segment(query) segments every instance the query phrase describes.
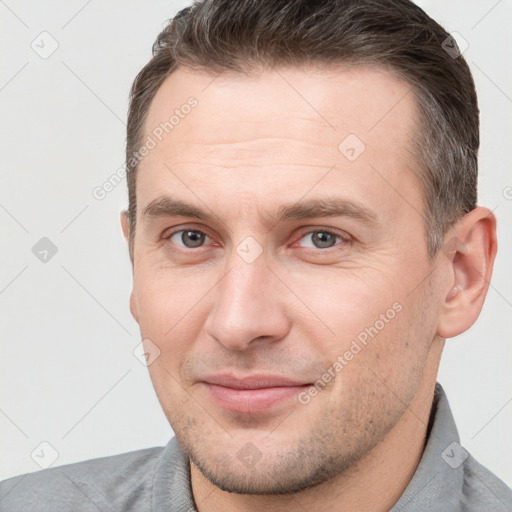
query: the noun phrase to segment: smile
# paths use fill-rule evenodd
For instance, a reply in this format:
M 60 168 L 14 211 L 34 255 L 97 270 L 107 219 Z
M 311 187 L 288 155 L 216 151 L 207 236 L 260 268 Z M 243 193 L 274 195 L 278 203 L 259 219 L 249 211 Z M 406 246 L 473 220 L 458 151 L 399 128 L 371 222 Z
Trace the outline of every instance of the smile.
M 227 375 L 219 375 L 210 377 L 201 382 L 209 396 L 221 407 L 232 412 L 248 414 L 262 413 L 271 409 L 296 396 L 312 384 L 299 382 L 284 377 L 267 375 L 253 376 L 242 378 L 237 378 Z

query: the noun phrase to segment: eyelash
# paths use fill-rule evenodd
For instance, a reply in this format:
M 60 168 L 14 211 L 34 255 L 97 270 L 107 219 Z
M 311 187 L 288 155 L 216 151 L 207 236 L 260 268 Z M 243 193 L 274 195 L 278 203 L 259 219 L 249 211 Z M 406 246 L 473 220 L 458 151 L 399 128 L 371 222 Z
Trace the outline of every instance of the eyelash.
M 341 241 L 331 247 L 323 248 L 319 248 L 305 247 L 305 249 L 326 252 L 330 249 L 333 249 L 341 243 L 348 243 L 351 241 L 351 237 L 346 234 L 342 234 L 333 230 L 320 228 L 321 229 L 314 229 L 307 231 L 305 231 L 295 240 L 298 241 L 309 235 L 316 233 L 322 233 L 331 235 L 340 240 Z M 212 239 L 210 235 L 204 231 L 191 227 L 189 228 L 184 228 L 174 231 L 169 234 L 162 237 L 164 239 L 170 241 L 174 235 L 188 231 L 200 234 Z M 194 251 L 196 248 L 179 248 L 183 251 Z M 198 249 L 206 247 L 202 245 L 197 247 Z

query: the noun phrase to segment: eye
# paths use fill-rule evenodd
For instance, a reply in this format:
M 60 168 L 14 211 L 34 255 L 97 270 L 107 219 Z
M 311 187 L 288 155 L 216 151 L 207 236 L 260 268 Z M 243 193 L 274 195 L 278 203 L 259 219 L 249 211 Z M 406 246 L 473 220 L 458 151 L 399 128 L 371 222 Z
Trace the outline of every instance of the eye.
M 317 231 L 312 231 L 301 237 L 299 241 L 306 241 L 301 244 L 304 247 L 322 249 L 327 249 L 332 247 L 336 245 L 337 241 L 346 242 L 348 237 L 344 237 L 334 232 L 327 230 L 315 230 Z
M 176 245 L 187 248 L 196 248 L 202 246 L 209 237 L 208 235 L 200 231 L 196 230 L 181 230 L 176 232 L 169 236 L 169 240 Z

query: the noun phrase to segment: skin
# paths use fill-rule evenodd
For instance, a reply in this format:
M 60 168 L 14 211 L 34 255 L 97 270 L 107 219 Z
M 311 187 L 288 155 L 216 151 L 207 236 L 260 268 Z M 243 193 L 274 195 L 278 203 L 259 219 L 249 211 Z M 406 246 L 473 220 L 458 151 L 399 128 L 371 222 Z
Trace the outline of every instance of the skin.
M 496 250 L 495 219 L 489 210 L 479 207 L 460 220 L 446 236 L 446 248 L 430 259 L 425 240 L 422 187 L 413 170 L 409 137 L 416 119 L 415 97 L 407 85 L 381 69 L 334 67 L 263 70 L 250 76 L 179 69 L 165 80 L 154 99 L 146 121 L 146 136 L 192 95 L 199 103 L 141 162 L 137 179 L 137 212 L 133 260 L 134 282 L 130 305 L 143 337 L 161 352 L 148 369 L 159 400 L 179 442 L 191 459 L 191 484 L 196 507 L 201 511 L 279 510 L 388 511 L 404 491 L 421 457 L 444 338 L 457 335 L 473 325 L 484 302 Z M 295 397 L 261 413 L 232 413 L 214 401 L 200 380 L 216 372 L 242 376 L 268 372 L 314 384 L 365 329 L 373 324 L 394 305 L 401 310 L 305 405 Z M 272 218 L 281 206 L 324 198 L 349 200 L 373 216 L 372 221 L 352 215 L 321 216 L 277 221 Z M 204 210 L 210 218 L 145 213 L 147 206 L 166 195 Z M 352 132 L 367 146 L 355 161 L 348 161 L 337 146 Z M 236 249 L 247 237 L 252 237 L 263 252 L 249 264 Z M 188 247 L 181 230 L 206 232 L 203 245 Z M 250 468 L 237 454 L 248 447 L 260 458 Z M 336 232 L 329 247 L 314 245 L 325 228 Z M 130 235 L 125 213 L 121 222 L 127 240 Z M 254 252 L 257 244 L 240 246 Z

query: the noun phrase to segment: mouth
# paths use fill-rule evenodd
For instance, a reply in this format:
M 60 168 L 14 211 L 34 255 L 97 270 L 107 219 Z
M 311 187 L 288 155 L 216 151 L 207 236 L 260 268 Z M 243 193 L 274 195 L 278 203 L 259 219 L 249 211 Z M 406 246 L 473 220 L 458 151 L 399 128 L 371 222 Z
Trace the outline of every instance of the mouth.
M 221 407 L 235 413 L 252 414 L 261 413 L 272 409 L 295 397 L 302 391 L 313 384 L 275 375 L 253 375 L 240 378 L 229 375 L 214 375 L 204 379 L 200 383 L 215 403 Z

